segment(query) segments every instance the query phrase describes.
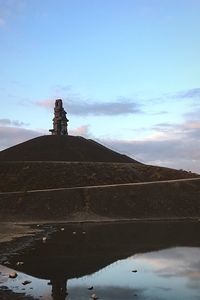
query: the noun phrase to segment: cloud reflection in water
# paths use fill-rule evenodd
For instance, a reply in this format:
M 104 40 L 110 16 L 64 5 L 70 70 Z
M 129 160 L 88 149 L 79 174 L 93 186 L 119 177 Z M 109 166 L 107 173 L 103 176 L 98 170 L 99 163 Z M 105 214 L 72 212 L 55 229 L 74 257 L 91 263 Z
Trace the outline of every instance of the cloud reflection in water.
M 161 299 L 185 300 L 200 299 L 200 248 L 184 247 L 177 247 L 148 253 L 135 255 L 127 259 L 121 260 L 107 267 L 92 275 L 83 277 L 78 279 L 73 279 L 68 282 L 69 292 L 73 300 L 82 299 L 81 295 L 87 296 L 86 285 L 94 285 L 96 292 L 100 298 L 105 300 L 122 299 L 130 300 L 135 298 L 139 299 L 156 300 Z M 132 274 L 131 270 L 136 268 L 138 272 Z

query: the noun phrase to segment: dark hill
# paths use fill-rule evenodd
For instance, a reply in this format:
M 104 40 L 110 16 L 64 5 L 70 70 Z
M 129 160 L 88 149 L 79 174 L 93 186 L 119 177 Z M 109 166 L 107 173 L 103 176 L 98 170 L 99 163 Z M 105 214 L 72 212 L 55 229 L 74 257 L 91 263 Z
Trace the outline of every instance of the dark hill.
M 107 162 L 130 163 L 136 163 L 138 162 L 125 155 L 120 154 L 90 139 L 86 139 L 82 137 L 76 136 L 54 136 L 49 135 L 45 136 L 41 136 L 27 141 L 17 145 L 9 148 L 0 152 L 0 161 L 69 161 L 73 162 L 75 161 L 86 162 Z
M 99 185 L 114 184 L 165 180 L 197 177 L 197 175 L 186 171 L 146 165 L 138 162 L 126 156 L 111 150 L 94 141 L 80 137 L 70 136 L 52 136 L 42 136 L 17 145 L 0 152 L 0 192 L 23 191 L 39 189 L 58 188 Z

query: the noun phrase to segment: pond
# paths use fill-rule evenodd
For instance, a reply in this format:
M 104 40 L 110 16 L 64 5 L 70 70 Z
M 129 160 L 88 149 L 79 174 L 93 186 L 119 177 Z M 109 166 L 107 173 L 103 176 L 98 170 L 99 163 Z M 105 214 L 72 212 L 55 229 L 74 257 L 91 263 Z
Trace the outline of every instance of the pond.
M 108 300 L 114 299 L 118 300 L 141 299 L 155 300 L 160 299 L 187 300 L 200 299 L 200 241 L 199 236 L 200 222 L 185 222 L 139 222 L 111 224 L 57 224 L 51 225 L 51 234 L 35 241 L 31 247 L 15 253 L 9 259 L 10 266 L 0 266 L 0 287 L 8 288 L 16 293 L 24 293 L 32 296 L 36 299 L 51 300 L 81 300 L 96 298 Z M 14 279 L 7 278 L 12 269 L 19 275 Z M 24 281 L 29 282 L 23 286 Z

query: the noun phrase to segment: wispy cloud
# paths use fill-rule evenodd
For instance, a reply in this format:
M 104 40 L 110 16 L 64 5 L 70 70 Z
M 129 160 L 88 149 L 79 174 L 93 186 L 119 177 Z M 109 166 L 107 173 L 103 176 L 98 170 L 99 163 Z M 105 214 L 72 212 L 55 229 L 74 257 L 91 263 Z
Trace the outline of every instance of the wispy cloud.
M 186 100 L 188 99 L 197 100 L 200 96 L 200 88 L 195 88 L 182 91 L 172 94 L 166 93 L 156 98 L 151 98 L 147 99 L 120 97 L 113 101 L 92 101 L 91 99 L 87 99 L 71 91 L 71 85 L 61 86 L 57 85 L 53 87 L 54 95 L 53 99 L 62 97 L 66 109 L 71 115 L 82 116 L 109 116 L 133 114 L 160 115 L 165 115 L 169 113 L 166 109 L 157 111 L 156 110 L 149 110 L 149 102 L 154 103 L 152 104 L 159 103 L 159 104 L 168 102 L 171 100 L 176 101 L 180 101 L 180 99 Z M 51 97 L 51 99 L 46 99 L 34 102 L 37 105 L 49 109 L 54 107 L 54 101 Z M 191 110 L 199 104 L 196 101 L 192 103 Z M 144 109 L 148 102 L 148 110 Z
M 76 101 L 73 99 L 68 98 L 64 100 L 64 105 L 67 111 L 68 112 L 73 115 L 84 116 L 88 115 L 99 116 L 103 115 L 106 116 L 106 115 L 110 116 L 119 115 L 132 114 L 136 114 L 143 113 L 139 104 L 138 103 L 125 98 L 121 98 L 116 101 L 112 102 L 92 102 L 81 100 Z M 40 100 L 42 101 L 37 101 L 36 104 L 42 107 L 48 108 L 52 108 L 54 105 L 54 100 Z
M 91 126 L 87 125 L 82 125 L 82 126 L 69 130 L 69 134 L 72 135 L 79 136 L 83 136 L 87 138 L 87 136 L 88 138 L 90 134 L 89 131 L 89 127 Z
M 199 155 L 200 147 L 200 143 L 197 144 L 194 140 L 187 143 L 185 142 L 181 143 L 181 140 L 160 140 L 150 141 L 146 140 L 142 141 L 132 141 L 114 140 L 110 141 L 106 140 L 106 144 L 114 149 L 119 152 L 124 153 L 132 157 L 137 160 L 147 164 L 156 165 L 178 169 L 183 169 L 190 170 L 195 172 L 200 173 L 200 153 Z
M 138 104 L 125 99 L 123 99 L 113 102 L 102 102 L 86 103 L 88 102 L 82 103 L 70 103 L 69 106 L 69 113 L 76 115 L 84 116 L 85 115 L 93 115 L 97 116 L 104 115 L 110 115 L 108 116 L 115 115 L 120 115 L 129 114 L 142 113 L 141 109 L 140 109 Z M 66 105 L 67 107 L 67 102 Z
M 21 121 L 16 120 L 4 119 L 0 119 L 0 126 L 13 126 L 20 127 L 27 126 L 28 124 Z
M 154 127 L 154 133 L 142 139 L 125 140 L 107 139 L 101 140 L 101 142 L 122 153 L 124 153 L 136 159 L 148 164 L 159 165 L 178 169 L 182 169 L 191 170 L 200 173 L 200 122 L 190 122 L 192 121 L 181 124 L 172 124 L 162 123 Z
M 200 108 L 197 107 L 197 108 L 192 111 L 190 111 L 184 114 L 184 118 L 189 121 L 193 120 L 191 121 L 194 122 L 199 122 L 200 118 Z
M 54 107 L 55 100 L 50 99 L 46 99 L 44 100 L 40 100 L 35 102 L 34 104 L 35 104 L 39 106 L 44 108 L 51 109 Z
M 154 272 L 160 277 L 185 277 L 188 287 L 193 287 L 193 291 L 196 287 L 198 292 L 199 290 L 200 266 L 200 262 L 199 258 L 200 252 L 199 248 L 183 247 L 177 247 L 179 248 L 174 248 L 153 252 L 142 254 L 137 255 L 137 258 L 140 263 L 153 267 Z M 191 286 L 192 281 L 195 285 Z
M 189 89 L 185 91 L 177 93 L 177 95 L 175 95 L 175 97 L 184 99 L 187 98 L 195 99 L 198 98 L 199 100 L 200 96 L 200 88 L 192 88 L 194 89 Z
M 164 110 L 161 111 L 149 113 L 152 115 L 163 115 L 168 114 L 168 111 Z
M 162 94 L 158 97 L 148 99 L 148 101 L 149 101 L 155 104 L 160 103 L 172 101 L 189 100 L 195 100 L 200 99 L 200 88 L 196 87 L 198 88 L 187 89 L 187 90 L 178 91 L 175 93 L 164 93 Z M 197 105 L 200 103 L 196 101 L 196 102 L 193 103 L 193 105 Z M 167 113 L 167 111 L 161 111 L 160 113 Z M 159 112 L 157 113 L 159 114 Z
M 30 139 L 41 135 L 41 132 L 36 131 L 32 130 L 28 130 L 23 128 L 12 127 L 8 127 L 0 126 L 0 150 L 2 150 L 4 149 L 12 146 Z

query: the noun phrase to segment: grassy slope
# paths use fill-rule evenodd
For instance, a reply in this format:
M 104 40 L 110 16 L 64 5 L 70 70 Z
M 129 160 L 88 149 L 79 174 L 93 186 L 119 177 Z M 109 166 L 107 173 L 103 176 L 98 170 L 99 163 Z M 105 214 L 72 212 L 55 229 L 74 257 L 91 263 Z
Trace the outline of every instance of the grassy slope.
M 35 189 L 69 187 L 93 185 L 99 185 L 121 183 L 168 180 L 173 179 L 197 177 L 197 175 L 185 171 L 153 166 L 151 166 L 135 163 L 99 163 L 79 162 L 75 163 L 49 162 L 0 162 L 0 192 L 13 191 L 23 191 Z

